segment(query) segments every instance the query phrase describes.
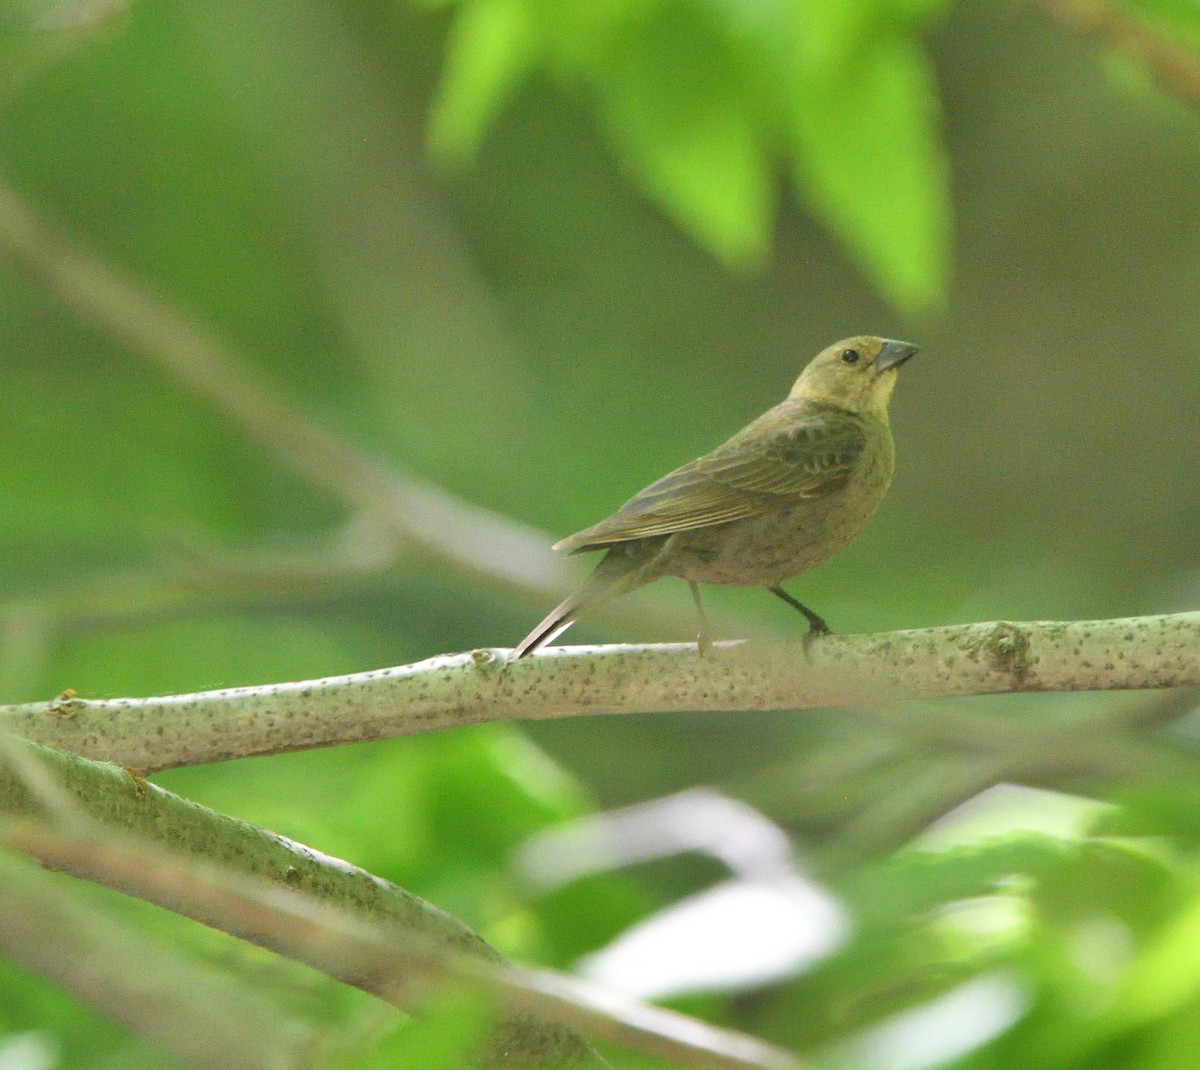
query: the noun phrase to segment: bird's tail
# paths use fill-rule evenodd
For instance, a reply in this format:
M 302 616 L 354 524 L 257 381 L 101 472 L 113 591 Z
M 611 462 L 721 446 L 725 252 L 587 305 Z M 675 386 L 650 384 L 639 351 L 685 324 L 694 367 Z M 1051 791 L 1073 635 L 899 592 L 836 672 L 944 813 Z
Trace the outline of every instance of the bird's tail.
M 581 587 L 551 611 L 514 649 L 513 656 L 519 658 L 527 656 L 553 640 L 573 624 L 582 609 L 604 603 L 617 595 L 642 585 L 646 580 L 639 575 L 643 562 L 634 554 L 630 554 L 627 548 L 619 545 L 610 549 Z
M 578 612 L 587 601 L 579 597 L 583 593 L 582 589 L 570 596 L 552 610 L 514 649 L 514 657 L 523 658 L 549 643 L 573 624 Z

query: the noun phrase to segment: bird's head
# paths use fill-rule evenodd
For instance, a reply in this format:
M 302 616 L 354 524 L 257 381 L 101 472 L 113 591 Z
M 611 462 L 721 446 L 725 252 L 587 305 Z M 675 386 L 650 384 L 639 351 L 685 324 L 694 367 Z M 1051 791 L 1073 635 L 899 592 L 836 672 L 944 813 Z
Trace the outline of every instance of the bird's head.
M 796 381 L 789 395 L 791 399 L 810 400 L 831 404 L 855 413 L 885 413 L 900 366 L 918 352 L 918 347 L 909 343 L 871 336 L 855 336 L 841 341 L 825 349 L 809 363 Z

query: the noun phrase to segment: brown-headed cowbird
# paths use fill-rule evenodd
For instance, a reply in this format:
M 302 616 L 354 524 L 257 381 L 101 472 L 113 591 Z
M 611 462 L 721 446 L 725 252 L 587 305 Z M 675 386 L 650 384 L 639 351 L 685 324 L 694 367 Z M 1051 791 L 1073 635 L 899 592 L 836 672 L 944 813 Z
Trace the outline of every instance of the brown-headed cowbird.
M 514 649 L 521 658 L 554 639 L 586 609 L 667 575 L 688 580 L 700 615 L 700 651 L 710 642 L 698 584 L 761 585 L 803 613 L 810 623 L 808 637 L 829 632 L 824 620 L 780 588 L 782 581 L 812 569 L 843 549 L 863 530 L 891 482 L 895 459 L 887 409 L 900 366 L 918 351 L 912 344 L 869 336 L 844 339 L 820 353 L 801 373 L 786 400 L 759 417 L 715 450 L 679 468 L 642 490 L 612 516 L 555 544 L 574 553 L 604 549 L 607 553 L 581 588 L 560 604 Z

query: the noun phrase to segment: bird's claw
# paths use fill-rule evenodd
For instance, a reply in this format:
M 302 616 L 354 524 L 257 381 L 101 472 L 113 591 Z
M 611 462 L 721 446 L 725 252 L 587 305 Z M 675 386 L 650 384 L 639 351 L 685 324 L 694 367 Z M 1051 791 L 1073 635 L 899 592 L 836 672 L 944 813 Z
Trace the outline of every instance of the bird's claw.
M 803 652 L 807 660 L 811 660 L 810 653 L 811 645 L 816 638 L 831 635 L 832 631 L 823 619 L 818 618 L 810 622 L 810 628 L 803 636 L 801 640 Z

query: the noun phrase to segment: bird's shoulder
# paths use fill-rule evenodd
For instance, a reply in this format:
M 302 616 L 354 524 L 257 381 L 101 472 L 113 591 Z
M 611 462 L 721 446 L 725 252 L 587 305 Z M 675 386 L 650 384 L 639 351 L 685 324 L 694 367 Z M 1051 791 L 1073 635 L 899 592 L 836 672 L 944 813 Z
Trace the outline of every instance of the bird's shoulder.
M 789 399 L 764 414 L 715 450 L 693 462 L 720 471 L 731 465 L 735 471 L 739 461 L 760 459 L 778 462 L 789 475 L 784 479 L 794 478 L 793 467 L 815 473 L 851 468 L 868 444 L 870 430 L 862 416 L 839 407 L 815 401 Z
M 671 472 L 643 489 L 609 518 L 558 543 L 558 548 L 579 552 L 639 538 L 667 535 L 766 514 L 789 504 L 830 494 L 844 486 L 868 445 L 869 432 L 860 416 L 839 408 L 807 400 L 789 399 L 756 419 L 716 449 Z

